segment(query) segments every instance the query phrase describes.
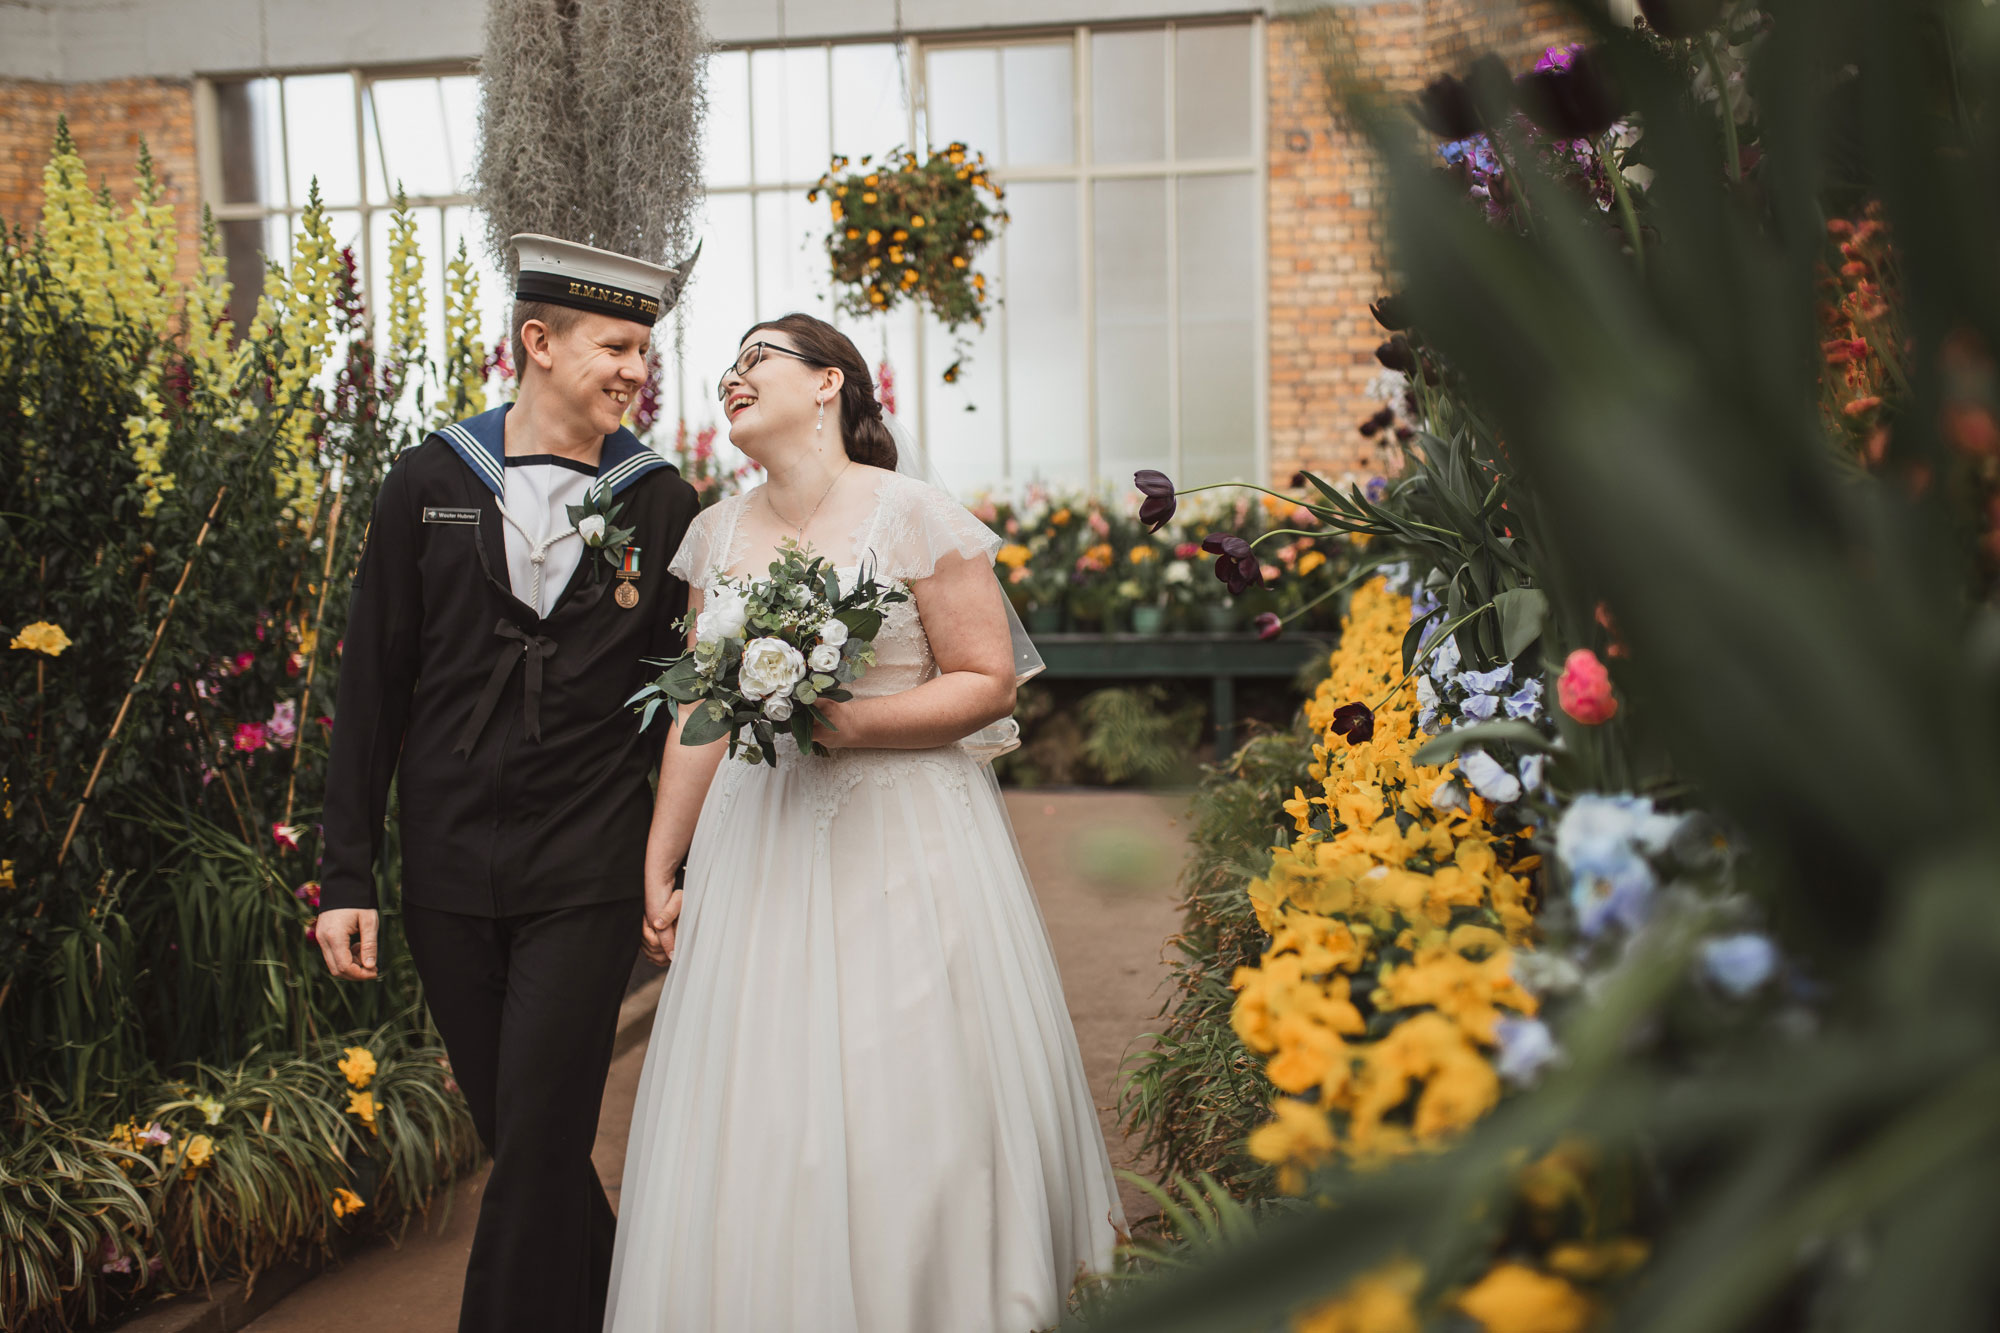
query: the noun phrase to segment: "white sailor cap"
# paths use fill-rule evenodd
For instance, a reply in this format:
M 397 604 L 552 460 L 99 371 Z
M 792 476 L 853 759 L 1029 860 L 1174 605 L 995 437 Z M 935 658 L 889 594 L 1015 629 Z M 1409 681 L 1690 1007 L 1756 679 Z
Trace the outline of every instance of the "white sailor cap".
M 673 268 L 541 234 L 522 233 L 509 239 L 518 265 L 515 298 L 555 304 L 605 314 L 651 326 L 674 305 L 700 250 Z

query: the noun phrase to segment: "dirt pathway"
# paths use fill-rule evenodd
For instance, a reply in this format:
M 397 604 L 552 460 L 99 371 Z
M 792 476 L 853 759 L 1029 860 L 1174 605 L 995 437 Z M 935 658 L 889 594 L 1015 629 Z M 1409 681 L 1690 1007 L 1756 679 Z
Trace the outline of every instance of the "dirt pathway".
M 1010 792 L 1006 800 L 1046 918 L 1086 1069 L 1116 1166 L 1131 1165 L 1112 1113 L 1117 1072 L 1136 1037 L 1149 1030 L 1165 991 L 1164 941 L 1178 926 L 1174 883 L 1182 859 L 1181 799 L 1120 792 L 1072 791 L 1051 793 Z M 348 1333 L 363 1324 L 373 1333 L 434 1333 L 455 1328 L 460 1289 L 484 1177 L 483 1172 L 453 1188 L 447 1213 L 441 1200 L 429 1227 L 413 1226 L 400 1247 L 376 1246 L 316 1279 L 247 1326 L 254 1333 Z M 594 1160 L 616 1206 L 625 1152 L 626 1130 L 645 1054 L 643 1042 L 619 1057 L 609 1075 Z M 1126 1210 L 1134 1218 L 1152 1210 L 1144 1196 L 1124 1185 Z

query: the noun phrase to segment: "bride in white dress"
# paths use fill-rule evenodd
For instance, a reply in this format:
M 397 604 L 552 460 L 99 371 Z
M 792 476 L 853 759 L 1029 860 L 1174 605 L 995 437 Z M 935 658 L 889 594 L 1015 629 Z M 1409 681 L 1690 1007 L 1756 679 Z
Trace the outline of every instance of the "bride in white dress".
M 829 706 L 828 756 L 801 756 L 781 736 L 777 768 L 723 758 L 723 745 L 666 747 L 648 857 L 645 949 L 669 968 L 631 1126 L 605 1329 L 610 1333 L 1025 1333 L 1057 1324 L 1077 1273 L 1107 1268 L 1124 1219 L 1048 941 L 996 784 L 959 740 L 1010 715 L 1016 679 L 1004 597 L 990 567 L 998 539 L 943 491 L 894 470 L 894 448 L 854 344 L 824 322 L 795 314 L 751 329 L 721 387 L 733 442 L 768 470 L 768 483 L 704 511 L 670 566 L 689 583 L 692 612 L 716 573 L 761 575 L 782 540 L 800 540 L 850 572 L 864 561 L 914 594 L 890 610 L 853 702 Z M 685 858 L 685 897 L 671 888 Z

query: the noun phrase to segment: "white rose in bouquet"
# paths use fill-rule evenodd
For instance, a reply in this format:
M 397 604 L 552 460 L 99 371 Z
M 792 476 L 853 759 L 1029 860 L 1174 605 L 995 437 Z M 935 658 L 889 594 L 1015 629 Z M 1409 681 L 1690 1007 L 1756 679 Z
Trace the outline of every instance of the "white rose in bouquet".
M 748 607 L 746 598 L 737 590 L 724 586 L 710 590 L 696 624 L 697 642 L 708 642 L 741 636 L 746 628 Z
M 776 695 L 766 700 L 762 710 L 765 716 L 773 722 L 783 723 L 789 720 L 793 712 L 793 704 L 790 698 L 784 695 Z
M 848 638 L 848 630 L 844 623 L 836 619 L 829 619 L 820 627 L 819 636 L 821 643 L 837 648 L 845 644 Z
M 780 639 L 766 637 L 750 641 L 745 647 L 739 673 L 739 686 L 743 695 L 750 700 L 761 700 L 773 695 L 787 694 L 806 673 L 805 659 L 794 647 Z
M 841 659 L 841 651 L 838 646 L 823 642 L 813 648 L 808 656 L 808 665 L 813 672 L 830 674 L 839 667 Z
M 577 524 L 577 531 L 587 545 L 596 546 L 601 544 L 607 531 L 607 519 L 601 514 L 591 514 L 583 517 Z

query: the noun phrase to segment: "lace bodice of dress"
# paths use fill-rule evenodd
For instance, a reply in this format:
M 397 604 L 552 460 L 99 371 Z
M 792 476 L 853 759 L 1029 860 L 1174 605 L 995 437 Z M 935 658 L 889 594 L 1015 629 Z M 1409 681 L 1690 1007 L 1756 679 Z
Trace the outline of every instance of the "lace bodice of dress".
M 942 490 L 914 478 L 884 471 L 875 483 L 873 497 L 856 507 L 845 550 L 820 550 L 835 562 L 844 581 L 870 566 L 878 579 L 905 587 L 932 574 L 941 558 L 951 554 L 989 561 L 1001 543 L 992 531 Z M 755 489 L 723 500 L 697 516 L 669 567 L 674 574 L 706 592 L 718 575 L 761 577 L 775 551 L 767 532 L 759 533 L 744 519 L 760 493 Z M 882 629 L 874 642 L 878 662 L 852 687 L 857 697 L 877 697 L 915 688 L 938 672 L 915 599 L 889 606 Z

